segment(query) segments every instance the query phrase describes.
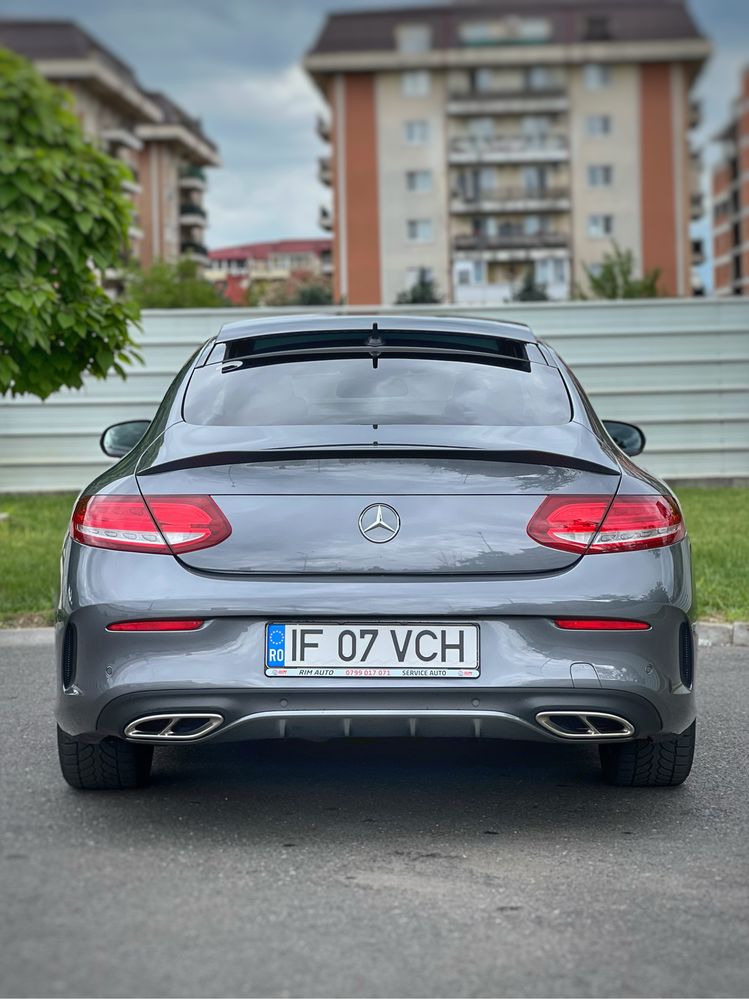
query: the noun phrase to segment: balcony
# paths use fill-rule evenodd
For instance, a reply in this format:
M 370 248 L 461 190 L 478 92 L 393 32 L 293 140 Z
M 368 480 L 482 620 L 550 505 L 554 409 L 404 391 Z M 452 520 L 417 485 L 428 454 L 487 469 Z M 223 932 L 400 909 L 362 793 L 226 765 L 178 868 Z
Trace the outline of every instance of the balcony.
M 332 186 L 332 167 L 331 158 L 328 156 L 323 156 L 318 158 L 318 180 L 323 184 L 327 186 Z
M 180 251 L 183 256 L 193 260 L 200 264 L 205 265 L 209 264 L 209 259 L 207 247 L 202 243 L 192 240 L 183 240 L 180 246 Z
M 454 137 L 449 142 L 448 157 L 450 164 L 541 162 L 561 162 L 569 159 L 569 143 L 566 135 L 559 134 L 537 135 L 499 135 L 482 138 L 474 137 Z
M 187 164 L 180 169 L 179 178 L 179 185 L 182 190 L 205 190 L 207 185 L 205 171 L 200 167 L 193 164 Z
M 321 205 L 319 209 L 318 220 L 318 226 L 325 231 L 331 232 L 333 228 L 333 219 L 331 210 L 326 205 Z
M 480 259 L 501 261 L 512 260 L 530 260 L 545 256 L 567 255 L 569 244 L 569 235 L 549 232 L 531 235 L 519 233 L 490 236 L 473 234 L 456 236 L 453 240 L 453 250 L 459 254 L 479 253 Z
M 207 216 L 206 212 L 201 206 L 191 203 L 184 203 L 180 205 L 179 214 L 179 221 L 181 226 L 194 227 L 201 227 L 205 226 Z
M 470 214 L 516 212 L 525 213 L 548 212 L 565 212 L 571 209 L 570 190 L 566 187 L 538 189 L 518 188 L 502 188 L 483 190 L 466 195 L 458 190 L 453 192 L 449 210 L 454 214 Z
M 690 220 L 695 221 L 701 219 L 704 213 L 704 196 L 702 190 L 693 190 L 690 194 Z
M 569 101 L 566 90 L 560 87 L 551 88 L 527 88 L 499 91 L 476 91 L 454 92 L 448 95 L 447 110 L 448 115 L 526 114 L 536 112 L 562 112 L 569 109 Z
M 133 178 L 127 178 L 122 181 L 121 186 L 123 191 L 132 195 L 140 194 L 142 190 L 139 180 L 139 174 L 137 169 L 129 164 L 126 164 Z
M 143 142 L 138 138 L 134 132 L 124 127 L 112 127 L 103 129 L 101 133 L 101 138 L 110 153 L 115 153 L 120 149 L 125 148 L 137 152 L 143 149 Z
M 330 123 L 321 115 L 318 115 L 316 121 L 316 132 L 319 138 L 324 141 L 330 143 L 332 135 Z
M 698 128 L 702 122 L 702 106 L 700 101 L 696 99 L 692 99 L 689 103 L 688 116 L 688 128 L 693 129 Z

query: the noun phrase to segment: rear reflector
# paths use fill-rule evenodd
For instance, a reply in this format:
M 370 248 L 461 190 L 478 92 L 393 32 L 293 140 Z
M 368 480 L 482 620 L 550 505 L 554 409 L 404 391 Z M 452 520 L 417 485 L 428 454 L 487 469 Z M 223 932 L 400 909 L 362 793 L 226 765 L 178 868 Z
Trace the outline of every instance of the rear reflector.
M 145 620 L 123 621 L 107 625 L 107 631 L 126 632 L 160 632 L 193 631 L 201 627 L 205 622 L 201 619 L 191 619 L 189 620 Z
M 684 523 L 679 509 L 670 497 L 662 495 L 637 495 L 616 497 L 613 501 L 607 496 L 558 496 L 546 497 L 528 524 L 527 533 L 538 543 L 551 548 L 583 554 L 632 551 L 663 547 L 674 543 L 685 536 Z
M 564 630 L 605 631 L 636 631 L 649 630 L 650 625 L 645 622 L 623 619 L 580 618 L 582 619 L 561 618 L 554 621 L 555 625 Z
M 121 550 L 168 554 L 192 551 L 216 545 L 230 535 L 232 528 L 211 496 L 192 495 L 152 497 L 147 504 L 140 495 L 82 496 L 75 508 L 71 524 L 71 534 L 74 539 L 89 546 Z

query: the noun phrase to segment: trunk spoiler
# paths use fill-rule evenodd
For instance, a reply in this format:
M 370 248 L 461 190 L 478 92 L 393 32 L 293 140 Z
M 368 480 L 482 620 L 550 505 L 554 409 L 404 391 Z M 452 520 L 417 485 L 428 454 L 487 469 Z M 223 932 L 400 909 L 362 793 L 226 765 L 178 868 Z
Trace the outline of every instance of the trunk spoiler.
M 620 475 L 621 471 L 612 448 L 581 424 L 571 423 L 556 427 L 388 426 L 261 427 L 206 427 L 180 423 L 173 425 L 142 454 L 136 472 L 142 476 L 207 466 L 333 458 L 393 459 L 441 457 L 452 460 L 506 461 L 572 468 L 604 474 Z M 329 443 L 334 434 L 336 443 Z

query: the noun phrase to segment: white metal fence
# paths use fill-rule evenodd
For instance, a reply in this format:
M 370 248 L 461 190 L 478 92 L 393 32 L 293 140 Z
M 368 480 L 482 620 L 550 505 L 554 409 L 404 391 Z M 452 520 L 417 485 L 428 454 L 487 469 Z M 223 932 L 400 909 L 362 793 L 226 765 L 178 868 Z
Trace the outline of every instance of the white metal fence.
M 749 300 L 675 300 L 512 304 L 494 308 L 427 307 L 410 311 L 527 321 L 535 332 L 555 346 L 576 372 L 601 417 L 626 420 L 643 426 L 649 443 L 640 461 L 645 467 L 668 479 L 749 477 Z M 218 330 L 223 322 L 269 314 L 269 310 L 152 310 L 145 313 L 140 339 L 145 365 L 133 367 L 127 380 L 89 381 L 81 391 L 61 391 L 43 403 L 32 398 L 0 399 L 0 491 L 80 489 L 109 463 L 97 447 L 100 433 L 107 425 L 122 420 L 150 417 L 173 376 L 193 349 Z

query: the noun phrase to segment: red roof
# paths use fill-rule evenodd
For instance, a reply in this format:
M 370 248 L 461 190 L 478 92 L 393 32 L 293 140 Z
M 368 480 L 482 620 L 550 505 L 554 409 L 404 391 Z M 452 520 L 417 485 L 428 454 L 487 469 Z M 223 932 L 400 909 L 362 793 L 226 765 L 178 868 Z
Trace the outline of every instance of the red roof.
M 315 253 L 319 254 L 332 251 L 332 240 L 324 238 L 312 238 L 310 239 L 295 239 L 245 244 L 229 247 L 219 248 L 209 251 L 209 258 L 215 260 L 235 259 L 239 260 L 252 259 L 267 259 L 271 254 L 284 253 Z

